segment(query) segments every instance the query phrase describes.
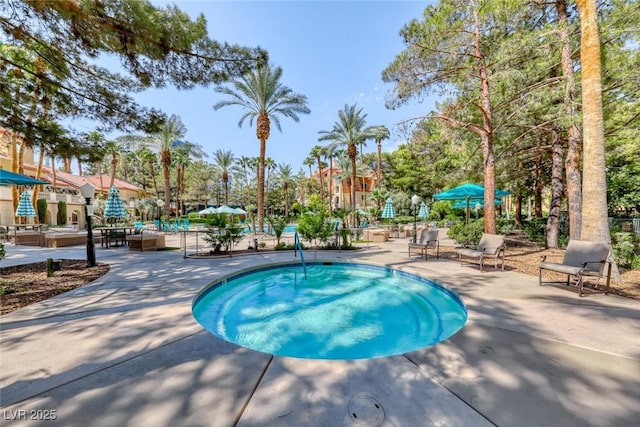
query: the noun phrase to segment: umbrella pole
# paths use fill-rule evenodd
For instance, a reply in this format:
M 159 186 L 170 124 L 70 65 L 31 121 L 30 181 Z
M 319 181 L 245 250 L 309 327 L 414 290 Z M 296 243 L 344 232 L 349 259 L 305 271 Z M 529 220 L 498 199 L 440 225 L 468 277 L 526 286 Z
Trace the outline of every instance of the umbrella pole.
M 470 205 L 469 207 L 470 198 L 468 195 L 466 198 L 466 222 L 467 226 L 469 224 L 470 214 Z

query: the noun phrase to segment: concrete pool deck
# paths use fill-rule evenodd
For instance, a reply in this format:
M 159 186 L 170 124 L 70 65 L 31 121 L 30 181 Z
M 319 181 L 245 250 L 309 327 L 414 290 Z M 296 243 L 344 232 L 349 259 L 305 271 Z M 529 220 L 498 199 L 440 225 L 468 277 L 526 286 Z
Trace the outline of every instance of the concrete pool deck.
M 358 361 L 319 361 L 277 357 L 237 347 L 206 333 L 191 316 L 191 302 L 198 290 L 217 278 L 244 268 L 272 262 L 296 260 L 291 252 L 265 253 L 219 259 L 184 259 L 180 251 L 136 252 L 123 248 L 97 249 L 97 260 L 111 264 L 111 272 L 89 285 L 0 317 L 0 418 L 2 425 L 120 426 L 370 426 L 374 425 L 397 426 L 625 426 L 636 425 L 640 412 L 640 301 L 609 295 L 594 295 L 581 298 L 572 290 L 538 285 L 536 277 L 508 271 L 480 270 L 456 262 L 407 256 L 407 239 L 396 239 L 358 251 L 305 251 L 306 259 L 349 260 L 386 265 L 427 276 L 458 292 L 470 311 L 467 325 L 456 335 L 438 345 L 399 356 Z M 48 257 L 86 259 L 84 246 L 55 249 L 8 245 L 3 266 L 44 260 Z M 178 245 L 176 236 L 167 235 L 167 246 Z

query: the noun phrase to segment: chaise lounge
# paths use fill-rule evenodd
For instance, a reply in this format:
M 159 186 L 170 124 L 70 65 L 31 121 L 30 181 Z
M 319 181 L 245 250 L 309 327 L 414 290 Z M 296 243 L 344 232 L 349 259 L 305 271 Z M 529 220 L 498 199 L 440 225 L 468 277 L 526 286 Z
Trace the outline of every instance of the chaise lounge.
M 588 276 L 600 278 L 606 277 L 606 283 L 604 291 L 590 290 L 590 293 L 604 292 L 605 296 L 608 293 L 611 273 L 611 264 L 608 260 L 610 252 L 610 248 L 607 244 L 603 243 L 574 240 L 570 240 L 564 255 L 562 263 L 547 262 L 544 255 L 539 265 L 539 283 L 541 287 L 545 283 L 566 283 L 555 281 L 542 281 L 542 271 L 547 270 L 567 275 L 566 285 L 570 285 L 570 279 L 573 277 L 580 296 L 584 296 L 583 283 L 584 285 L 584 276 Z M 605 267 L 608 267 L 606 272 L 605 276 Z

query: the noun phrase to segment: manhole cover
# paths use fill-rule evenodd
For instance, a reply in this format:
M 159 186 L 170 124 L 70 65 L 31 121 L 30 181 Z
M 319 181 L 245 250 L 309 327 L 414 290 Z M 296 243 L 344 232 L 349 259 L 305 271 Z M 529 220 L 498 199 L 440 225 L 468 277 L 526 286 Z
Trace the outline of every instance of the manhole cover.
M 365 395 L 360 395 L 351 399 L 348 406 L 349 415 L 356 425 L 361 426 L 380 426 L 383 422 L 385 418 L 384 410 L 381 404 L 373 397 Z

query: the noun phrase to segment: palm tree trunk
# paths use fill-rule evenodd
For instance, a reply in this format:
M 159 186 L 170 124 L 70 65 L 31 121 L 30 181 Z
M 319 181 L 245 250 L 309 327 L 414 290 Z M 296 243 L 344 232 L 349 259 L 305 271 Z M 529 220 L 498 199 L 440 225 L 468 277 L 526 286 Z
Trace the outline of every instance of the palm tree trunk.
M 170 183 L 170 157 L 168 162 L 163 160 L 163 179 L 164 201 L 164 213 L 168 218 L 170 214 L 170 200 L 171 196 Z
M 110 189 L 114 184 L 116 171 L 118 160 L 116 155 L 112 155 L 111 164 L 110 184 Z
M 258 228 L 261 233 L 263 231 L 264 217 L 264 183 L 265 185 L 264 167 L 266 152 L 266 141 L 263 137 L 260 140 L 260 150 L 258 168 L 258 191 L 257 198 L 258 220 Z
M 44 160 L 45 152 L 44 146 L 41 142 L 39 149 L 38 163 L 37 168 L 36 175 L 35 179 L 40 179 L 41 177 Z M 40 186 L 34 186 L 32 197 L 32 203 L 37 207 L 36 203 L 39 195 Z
M 595 0 L 577 0 L 580 19 L 581 38 L 580 53 L 582 74 L 583 142 L 584 155 L 583 168 L 583 191 L 581 239 L 597 242 L 605 242 L 611 246 L 611 237 L 608 222 L 607 192 L 605 154 L 604 128 L 602 92 L 601 51 L 598 29 L 596 5 Z M 612 254 L 612 272 L 615 282 L 621 282 L 621 277 Z
M 582 219 L 582 195 L 580 161 L 582 146 L 581 130 L 577 122 L 579 115 L 575 105 L 576 93 L 573 59 L 571 55 L 572 48 L 570 41 L 568 17 L 566 0 L 557 0 L 555 4 L 560 28 L 559 34 L 562 45 L 561 50 L 561 66 L 565 81 L 565 91 L 564 102 L 565 114 L 572 121 L 567 130 L 567 154 L 565 162 L 567 202 L 567 207 L 569 218 L 569 238 L 574 239 L 580 239 Z
M 381 185 L 381 140 L 377 140 L 377 163 L 378 161 L 377 168 L 377 188 L 379 189 Z

